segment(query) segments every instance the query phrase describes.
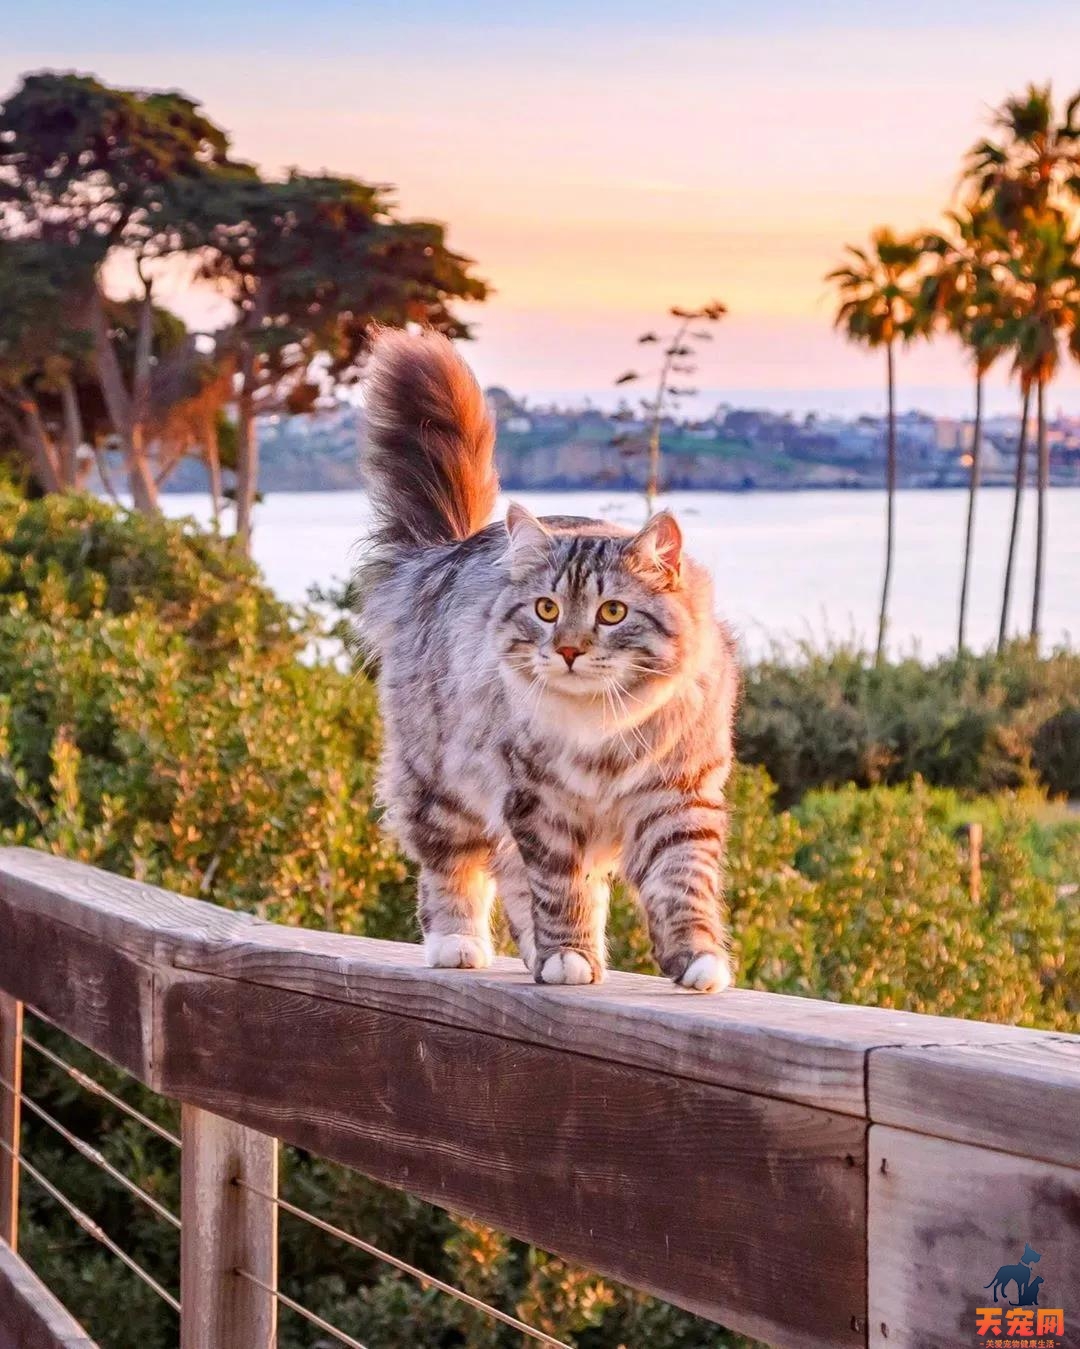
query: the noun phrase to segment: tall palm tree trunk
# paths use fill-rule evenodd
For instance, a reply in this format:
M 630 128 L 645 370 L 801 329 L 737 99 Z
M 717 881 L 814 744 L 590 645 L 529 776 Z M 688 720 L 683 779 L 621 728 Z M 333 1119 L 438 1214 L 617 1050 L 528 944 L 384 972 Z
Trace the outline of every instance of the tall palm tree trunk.
M 983 381 L 984 376 L 982 367 L 976 369 L 975 398 L 975 413 L 971 457 L 964 552 L 959 607 L 957 648 L 958 656 L 965 650 L 965 634 L 973 541 L 976 501 L 981 475 Z
M 1039 640 L 1043 584 L 1046 535 L 1046 498 L 1049 476 L 1049 450 L 1045 410 L 1045 380 L 1040 376 L 1036 389 L 1037 407 L 1037 431 L 1038 461 L 1036 547 L 1030 639 L 1037 645 Z
M 896 457 L 895 382 L 893 345 L 891 341 L 886 344 L 887 364 L 887 453 L 886 474 L 887 508 L 885 565 L 883 578 L 875 660 L 878 665 L 884 660 L 889 598 L 893 564 L 895 525 L 895 498 L 897 471 Z
M 1003 650 L 1007 641 L 1009 612 L 1025 480 L 1031 391 L 1029 383 L 1024 383 L 1021 422 L 1019 432 L 1014 480 L 1014 492 L 1011 524 L 1006 567 L 1003 585 L 1002 602 L 998 639 L 998 653 Z

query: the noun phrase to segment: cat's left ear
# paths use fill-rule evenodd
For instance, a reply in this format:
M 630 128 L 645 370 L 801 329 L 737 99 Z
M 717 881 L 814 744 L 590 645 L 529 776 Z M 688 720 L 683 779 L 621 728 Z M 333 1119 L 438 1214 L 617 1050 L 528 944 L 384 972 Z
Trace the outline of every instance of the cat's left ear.
M 626 556 L 632 567 L 642 573 L 653 577 L 668 589 L 676 588 L 680 584 L 683 542 L 681 530 L 673 515 L 667 511 L 661 511 L 652 517 L 638 534 L 630 541 Z

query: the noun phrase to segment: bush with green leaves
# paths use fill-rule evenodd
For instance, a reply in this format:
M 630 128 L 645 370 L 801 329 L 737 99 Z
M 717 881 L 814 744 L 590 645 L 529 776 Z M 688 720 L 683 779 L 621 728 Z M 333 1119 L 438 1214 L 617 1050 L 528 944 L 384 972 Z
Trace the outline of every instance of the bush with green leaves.
M 948 657 L 925 665 L 912 658 L 879 666 L 860 649 L 838 647 L 822 654 L 806 647 L 793 656 L 777 655 L 747 669 L 738 725 L 739 758 L 763 765 L 777 784 L 781 804 L 792 804 L 809 790 L 852 783 L 861 786 L 900 783 L 918 776 L 935 785 L 950 786 L 974 795 L 1039 783 L 1052 794 L 1080 794 L 1080 654 L 1065 649 L 1041 659 L 1028 644 L 1017 643 L 1001 655 Z
M 308 631 L 225 543 L 190 527 L 139 516 L 123 519 L 98 503 L 51 496 L 38 503 L 0 502 L 0 581 L 9 594 L 0 634 L 0 840 L 42 847 L 210 900 L 298 923 L 362 930 L 365 910 L 376 911 L 405 879 L 404 865 L 376 826 L 372 798 L 376 721 L 372 686 L 332 666 L 299 659 Z
M 33 503 L 0 496 L 0 841 L 44 848 L 276 920 L 407 940 L 415 936 L 410 872 L 377 827 L 371 787 L 379 726 L 370 682 L 306 657 L 311 621 L 283 606 L 223 541 L 183 524 L 123 515 L 90 500 L 56 497 Z M 931 704 L 933 678 L 908 667 L 893 675 L 847 669 L 848 687 L 871 686 L 834 747 L 825 732 L 809 747 L 814 699 L 831 708 L 839 674 L 835 655 L 808 676 L 774 667 L 751 681 L 750 707 L 771 687 L 796 708 L 787 794 L 803 796 L 796 810 L 777 809 L 775 786 L 762 767 L 741 767 L 734 780 L 728 890 L 740 983 L 761 989 L 1072 1030 L 1080 1029 L 1080 974 L 1065 956 L 1080 945 L 1080 822 L 1050 808 L 1036 790 L 977 799 L 923 782 L 803 793 L 807 784 L 848 764 L 856 781 L 874 780 L 857 717 L 889 705 L 898 726 L 905 690 Z M 735 1335 L 483 1227 L 454 1217 L 290 1148 L 283 1187 L 293 1201 L 584 1349 L 715 1349 L 747 1343 Z M 282 1219 L 282 1288 L 346 1331 L 378 1349 L 516 1349 L 520 1337 L 291 1219 Z M 107 1349 L 165 1349 L 177 1341 L 173 1315 L 27 1181 L 21 1233 L 27 1257 Z M 27 1153 L 167 1286 L 176 1288 L 176 1237 L 33 1118 L 26 1119 Z M 28 1053 L 27 1090 L 163 1202 L 177 1203 L 177 1167 L 171 1151 Z M 1061 697 L 1072 657 L 1038 665 L 1019 653 L 982 683 L 1029 728 Z M 612 902 L 611 948 L 616 967 L 655 972 L 636 906 L 621 889 Z M 59 1036 L 64 1052 L 153 1115 L 175 1123 L 175 1110 Z M 957 730 L 947 760 L 994 776 L 1010 754 Z M 956 829 L 973 818 L 984 825 L 983 902 L 971 901 L 967 850 Z M 311 1349 L 321 1337 L 284 1312 L 282 1349 Z M 930 733 L 906 738 L 905 775 L 916 770 Z M 1023 706 L 1022 688 L 1035 688 L 1036 714 Z M 951 673 L 937 702 L 955 703 Z

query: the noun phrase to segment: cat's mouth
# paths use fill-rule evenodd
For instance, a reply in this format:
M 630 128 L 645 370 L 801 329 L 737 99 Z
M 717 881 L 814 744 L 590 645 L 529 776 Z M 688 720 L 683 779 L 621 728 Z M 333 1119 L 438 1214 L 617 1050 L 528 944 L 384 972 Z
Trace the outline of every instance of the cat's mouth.
M 551 669 L 546 673 L 545 682 L 546 688 L 554 692 L 568 697 L 583 698 L 597 698 L 608 695 L 611 684 L 610 679 L 602 672 L 575 664 L 571 669 Z
M 609 692 L 612 682 L 609 675 L 578 659 L 569 667 L 560 659 L 558 663 L 542 661 L 535 665 L 509 665 L 508 669 L 515 683 L 532 695 L 563 697 L 576 700 L 595 699 L 611 696 Z

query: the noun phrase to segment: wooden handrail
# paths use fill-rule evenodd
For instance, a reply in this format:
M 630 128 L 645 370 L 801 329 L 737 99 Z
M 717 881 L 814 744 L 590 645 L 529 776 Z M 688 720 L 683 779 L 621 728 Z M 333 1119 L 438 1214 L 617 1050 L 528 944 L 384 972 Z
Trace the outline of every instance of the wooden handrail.
M 539 988 L 509 959 L 482 973 L 428 970 L 417 947 L 278 926 L 38 852 L 0 849 L 0 990 L 39 1009 L 81 1041 L 172 1099 L 298 1146 L 539 1245 L 775 1345 L 913 1345 L 974 1343 L 972 1307 L 1018 1237 L 1048 1247 L 1045 1305 L 1066 1306 L 1080 1258 L 1080 1037 L 738 990 L 716 997 L 694 997 L 645 976 L 614 975 L 602 987 Z
M 7 1243 L 0 1239 L 0 1349 L 97 1349 L 85 1332 L 42 1283 L 16 1255 Z

